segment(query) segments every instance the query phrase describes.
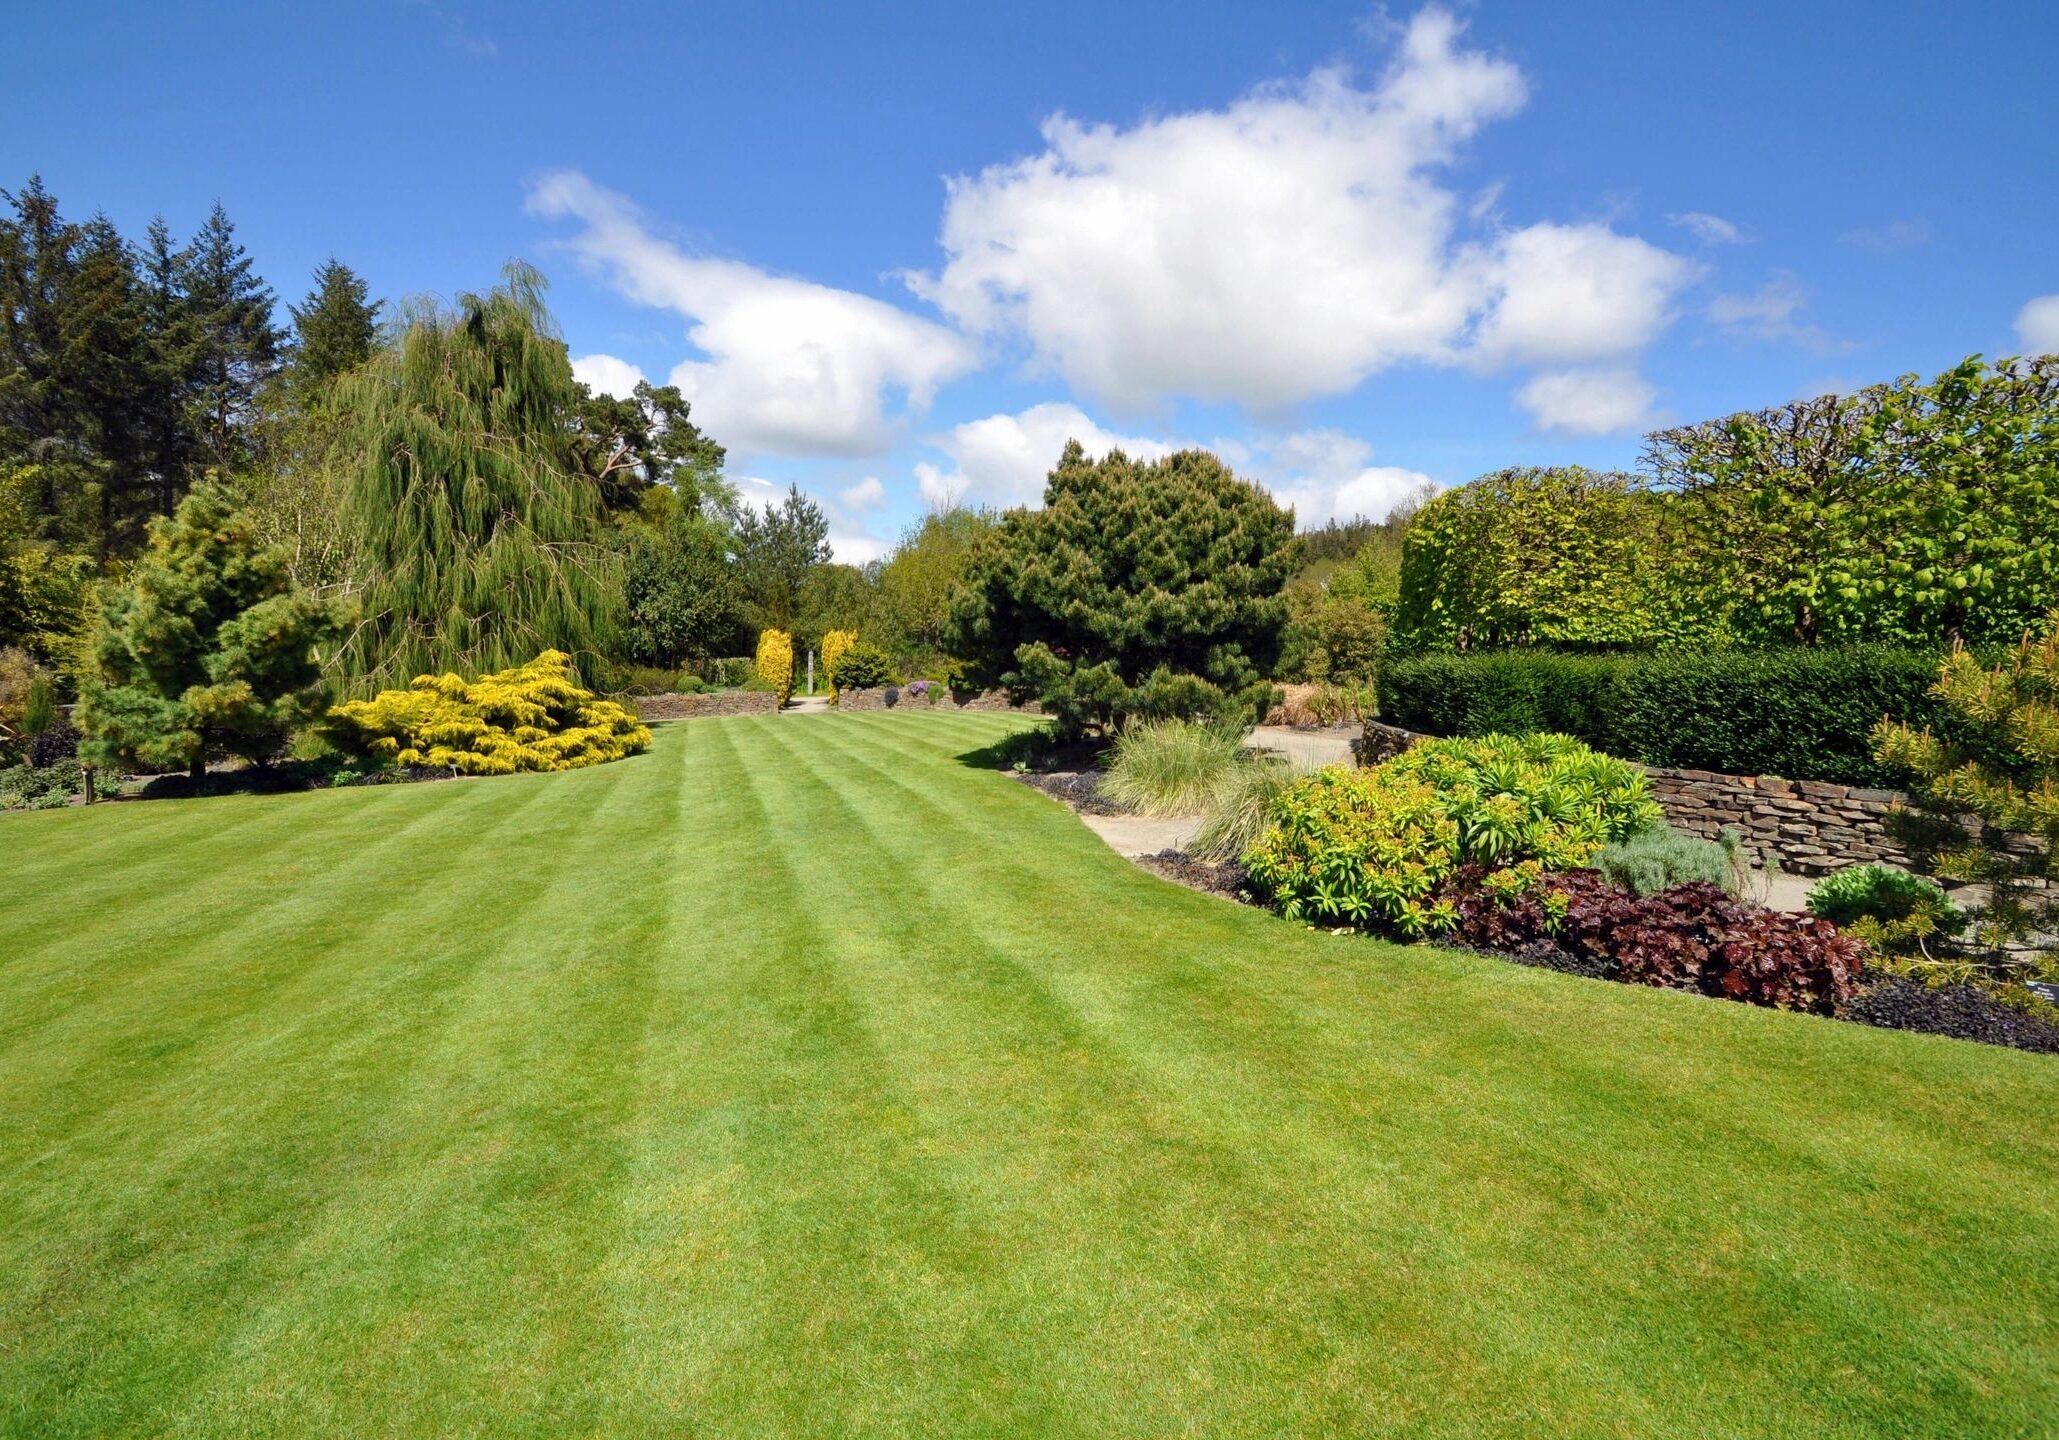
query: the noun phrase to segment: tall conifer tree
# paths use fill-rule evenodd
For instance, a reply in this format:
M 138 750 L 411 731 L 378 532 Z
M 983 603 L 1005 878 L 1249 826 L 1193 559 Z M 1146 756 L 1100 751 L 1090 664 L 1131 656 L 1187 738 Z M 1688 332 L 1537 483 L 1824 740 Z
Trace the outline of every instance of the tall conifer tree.
M 378 305 L 370 301 L 368 284 L 347 265 L 332 257 L 315 271 L 314 286 L 301 306 L 289 306 L 294 328 L 288 368 L 293 387 L 305 395 L 317 394 L 328 382 L 368 360 L 376 346 Z

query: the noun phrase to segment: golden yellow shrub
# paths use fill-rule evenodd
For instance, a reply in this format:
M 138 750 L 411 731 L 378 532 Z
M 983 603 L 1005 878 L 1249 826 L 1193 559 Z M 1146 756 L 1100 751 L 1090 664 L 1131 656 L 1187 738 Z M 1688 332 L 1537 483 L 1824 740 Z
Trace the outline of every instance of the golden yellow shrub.
M 756 658 L 757 675 L 760 680 L 772 686 L 777 693 L 782 707 L 790 699 L 793 687 L 793 648 L 791 635 L 784 631 L 768 629 L 760 633 Z
M 624 708 L 578 686 L 566 654 L 552 650 L 521 666 L 468 681 L 455 674 L 417 676 L 410 689 L 383 691 L 370 700 L 349 701 L 330 710 L 325 735 L 345 754 L 406 766 L 447 767 L 466 774 L 507 774 L 523 771 L 559 771 L 612 761 L 648 748 L 652 733 Z
M 830 630 L 823 635 L 820 650 L 820 659 L 822 670 L 829 682 L 828 694 L 833 701 L 837 695 L 837 688 L 834 681 L 835 664 L 839 658 L 858 642 L 858 632 L 850 630 Z

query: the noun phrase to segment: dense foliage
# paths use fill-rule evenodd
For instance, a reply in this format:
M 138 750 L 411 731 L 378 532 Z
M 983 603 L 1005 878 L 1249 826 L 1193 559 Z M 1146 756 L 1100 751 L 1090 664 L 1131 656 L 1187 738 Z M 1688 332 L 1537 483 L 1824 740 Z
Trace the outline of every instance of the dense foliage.
M 1506 470 L 1444 495 L 1424 507 L 1409 532 L 1393 641 L 1403 650 L 1531 645 L 1618 647 L 2012 641 L 2059 597 L 2059 530 L 2050 520 L 2059 461 L 2059 356 L 1990 367 L 1973 358 L 1927 382 L 1911 376 L 1844 396 L 1833 395 L 1661 432 L 1649 439 L 1644 476 L 1598 475 L 1579 470 Z
M 1594 859 L 1594 868 L 1610 882 L 1637 895 L 1646 897 L 1688 882 L 1714 885 L 1735 896 L 1741 892 L 1749 862 L 1742 849 L 1742 836 L 1736 829 L 1724 829 L 1720 840 L 1712 841 L 1681 833 L 1663 822 L 1604 848 Z
M 502 775 L 525 771 L 560 771 L 612 761 L 648 748 L 652 735 L 629 711 L 578 686 L 568 655 L 548 650 L 527 664 L 468 681 L 455 674 L 420 676 L 409 689 L 384 691 L 369 699 L 348 701 L 331 711 L 325 734 L 340 752 L 382 764 L 444 768 L 471 775 Z
M 1273 824 L 1243 858 L 1253 879 L 1287 917 L 1321 923 L 1382 926 L 1412 937 L 1449 929 L 1457 914 L 1439 887 L 1463 865 L 1475 862 L 1491 872 L 1490 884 L 1515 892 L 1547 872 L 1585 867 L 1604 846 L 1655 824 L 1661 816 L 1641 771 L 1563 736 L 1496 737 L 1427 741 L 1374 768 L 1327 768 L 1290 785 L 1275 806 Z
M 1560 874 L 1514 895 L 1477 871 L 1459 876 L 1452 887 L 1456 938 L 1483 949 L 1523 954 L 1542 947 L 1565 957 L 1564 967 L 1587 975 L 1826 1015 L 1837 1013 L 1851 1001 L 1867 954 L 1864 944 L 1822 919 L 1777 911 L 1734 899 L 1719 885 L 1692 881 L 1641 898 L 1589 870 Z
M 1393 724 L 1439 736 L 1550 731 L 1571 734 L 1600 750 L 1652 765 L 1876 786 L 1897 784 L 1901 771 L 1874 754 L 1873 730 L 1884 713 L 1926 722 L 1943 711 L 1930 690 L 1939 666 L 1937 653 L 1881 645 L 1749 651 L 1722 650 L 1595 656 L 1528 650 L 1434 654 L 1386 661 L 1379 678 L 1380 713 Z
M 855 640 L 842 650 L 828 672 L 835 691 L 871 689 L 894 683 L 895 677 L 889 657 L 879 647 Z
M 203 769 L 208 760 L 231 755 L 263 762 L 280 750 L 293 728 L 319 715 L 328 695 L 315 651 L 335 637 L 342 619 L 334 606 L 291 588 L 283 554 L 260 543 L 248 519 L 219 486 L 202 485 L 185 497 L 172 520 L 153 523 L 150 550 L 108 599 L 94 643 L 94 671 L 83 684 L 76 719 L 86 738 L 80 753 L 97 765 Z
M 791 635 L 783 631 L 768 628 L 759 634 L 755 663 L 755 679 L 778 695 L 782 707 L 790 699 L 794 683 L 794 653 Z
M 1889 955 L 1929 957 L 1964 926 L 1965 917 L 1940 886 L 1926 877 L 1880 864 L 1847 866 L 1816 883 L 1807 894 L 1808 911 L 1831 922 Z
M 1111 729 L 1130 718 L 1201 717 L 1248 719 L 1264 714 L 1287 616 L 1282 594 L 1295 554 L 1290 517 L 1260 488 L 1239 480 L 1211 454 L 1188 450 L 1148 464 L 1116 452 L 1092 462 L 1071 442 L 1049 478 L 1042 510 L 1013 512 L 972 548 L 963 587 L 952 606 L 948 648 L 963 660 L 974 684 L 1002 686 L 1015 700 L 1039 700 L 1064 734 Z
M 543 306 L 541 276 L 514 264 L 503 286 L 483 295 L 461 295 L 453 308 L 416 308 L 396 341 L 336 383 L 335 402 L 350 418 L 334 439 L 349 469 L 345 506 L 360 535 L 363 613 L 343 657 L 347 671 L 363 685 L 443 670 L 481 671 L 508 666 L 544 650 L 563 650 L 589 668 L 612 646 L 622 591 L 615 555 L 597 542 L 598 493 L 576 470 L 568 424 L 581 392 Z
M 727 551 L 725 534 L 718 524 L 697 514 L 679 512 L 658 524 L 637 526 L 629 534 L 623 580 L 622 648 L 630 660 L 647 665 L 694 665 L 735 648 L 743 633 L 745 596 Z
M 1881 760 L 1905 773 L 1918 810 L 1908 821 L 1905 835 L 1922 870 L 1943 880 L 1984 886 L 1988 900 L 1973 917 L 1972 940 L 1992 951 L 1995 964 L 2010 972 L 2030 963 L 2002 952 L 2007 943 L 2059 932 L 2059 612 L 2034 637 L 2027 637 L 2002 661 L 1988 668 L 1960 647 L 1940 667 L 1933 693 L 1953 727 L 1912 724 L 1906 715 L 1882 721 L 1876 736 Z M 2056 968 L 2049 959 L 2034 968 L 2049 974 Z

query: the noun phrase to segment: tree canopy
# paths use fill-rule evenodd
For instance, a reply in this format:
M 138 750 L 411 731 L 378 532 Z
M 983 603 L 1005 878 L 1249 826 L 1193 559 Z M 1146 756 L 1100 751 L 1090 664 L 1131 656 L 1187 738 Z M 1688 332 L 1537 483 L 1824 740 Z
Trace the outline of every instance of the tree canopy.
M 1118 450 L 1094 462 L 1072 441 L 1049 476 L 1042 509 L 1011 512 L 973 547 L 962 588 L 951 606 L 948 645 L 978 682 L 1003 686 L 1019 700 L 1038 699 L 1066 734 L 1109 728 L 1133 717 L 1192 716 L 1250 719 L 1264 714 L 1288 613 L 1282 594 L 1297 554 L 1291 514 L 1207 452 L 1188 450 L 1151 462 L 1133 461 Z

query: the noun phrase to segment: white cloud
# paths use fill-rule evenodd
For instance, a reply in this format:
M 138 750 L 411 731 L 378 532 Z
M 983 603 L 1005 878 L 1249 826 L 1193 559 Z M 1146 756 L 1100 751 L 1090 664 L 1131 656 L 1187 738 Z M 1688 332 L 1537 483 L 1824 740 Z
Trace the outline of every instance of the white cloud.
M 1624 355 L 1643 347 L 1670 321 L 1672 296 L 1699 273 L 1693 263 L 1642 241 L 1596 225 L 1537 224 L 1507 236 L 1485 270 L 1496 300 L 1479 327 L 1472 354 L 1485 364 L 1589 362 Z
M 1549 372 L 1535 377 L 1518 392 L 1517 401 L 1532 414 L 1541 428 L 1581 436 L 1598 435 L 1640 427 L 1650 419 L 1655 395 L 1652 387 L 1631 369 L 1610 367 Z
M 845 507 L 854 510 L 862 510 L 875 508 L 883 504 L 886 498 L 885 487 L 878 477 L 869 475 L 843 489 L 839 497 Z
M 1179 447 L 1159 438 L 1119 435 L 1102 428 L 1075 405 L 1045 402 L 1015 415 L 998 414 L 957 426 L 929 442 L 954 461 L 951 471 L 925 461 L 914 467 L 919 493 L 932 506 L 966 503 L 1008 506 L 1040 504 L 1047 475 L 1056 464 L 1068 440 L 1077 439 L 1090 456 L 1098 457 L 1119 448 L 1134 458 L 1155 459 Z
M 2028 354 L 2059 353 L 2059 293 L 2032 299 L 2023 306 L 2016 317 L 2015 326 L 2021 347 Z
M 604 353 L 572 358 L 570 363 L 575 378 L 589 386 L 593 391 L 620 399 L 630 398 L 638 384 L 645 382 L 647 377 L 632 363 Z
M 1757 290 L 1746 294 L 1719 294 L 1708 304 L 1708 317 L 1722 332 L 1735 338 L 1770 341 L 1791 340 L 1821 354 L 1850 348 L 1848 342 L 1841 341 L 1822 328 L 1800 318 L 1808 303 L 1807 293 L 1794 273 L 1781 271 Z
M 1691 211 L 1667 216 L 1669 224 L 1686 230 L 1704 245 L 1728 245 L 1749 243 L 1750 239 L 1734 222 L 1709 213 Z
M 896 418 L 888 410 L 897 396 L 911 412 L 925 410 L 938 386 L 973 369 L 977 355 L 964 338 L 945 327 L 868 296 L 772 274 L 740 262 L 694 256 L 651 234 L 634 205 L 576 172 L 560 170 L 532 184 L 527 207 L 537 215 L 576 218 L 582 227 L 569 246 L 633 302 L 675 310 L 690 320 L 689 339 L 708 358 L 680 363 L 669 378 L 694 405 L 695 420 L 735 452 L 798 455 L 879 454 L 892 443 Z
M 952 181 L 942 230 L 943 269 L 909 282 L 973 334 L 1024 336 L 1035 364 L 1107 403 L 1134 410 L 1180 395 L 1237 402 L 1261 413 L 1350 388 L 1393 363 L 1571 363 L 1621 355 L 1647 342 L 1668 320 L 1670 295 L 1694 276 L 1689 261 L 1599 225 L 1542 225 L 1468 240 L 1458 232 L 1469 205 L 1434 176 L 1483 125 L 1520 109 L 1528 88 L 1514 64 L 1460 46 L 1461 25 L 1445 10 L 1425 9 L 1408 24 L 1393 63 L 1365 89 L 1338 68 L 1256 91 L 1224 109 L 1152 118 L 1126 129 L 1055 116 L 1044 125 L 1041 153 Z M 1474 224 L 1492 224 L 1493 190 L 1471 205 Z
M 1919 217 L 1892 220 L 1880 225 L 1855 229 L 1844 233 L 1840 238 L 1847 243 L 1879 251 L 1891 251 L 1921 246 L 1932 239 L 1932 228 L 1928 220 Z
M 1317 527 L 1331 520 L 1383 519 L 1400 503 L 1441 487 L 1430 475 L 1403 467 L 1369 465 L 1373 448 L 1362 439 L 1331 429 L 1314 429 L 1250 443 L 1218 442 L 1215 448 L 1241 476 L 1262 482 L 1280 503 L 1294 508 L 1298 528 Z
M 980 503 L 1008 506 L 1041 504 L 1045 481 L 1069 439 L 1077 439 L 1092 458 L 1117 448 L 1136 459 L 1153 460 L 1190 446 L 1175 439 L 1111 433 L 1073 405 L 1047 402 L 1015 415 L 999 414 L 962 425 L 930 442 L 954 459 L 950 470 L 925 461 L 914 468 L 919 491 L 929 504 Z M 1292 506 L 1302 527 L 1356 516 L 1383 519 L 1398 503 L 1438 483 L 1425 473 L 1398 466 L 1370 466 L 1371 446 L 1364 441 L 1333 429 L 1316 429 L 1281 435 L 1262 435 L 1251 440 L 1220 438 L 1206 445 L 1241 477 L 1262 484 L 1284 505 Z
M 828 537 L 833 560 L 838 563 L 861 566 L 885 557 L 892 550 L 892 542 L 869 534 L 833 526 Z

